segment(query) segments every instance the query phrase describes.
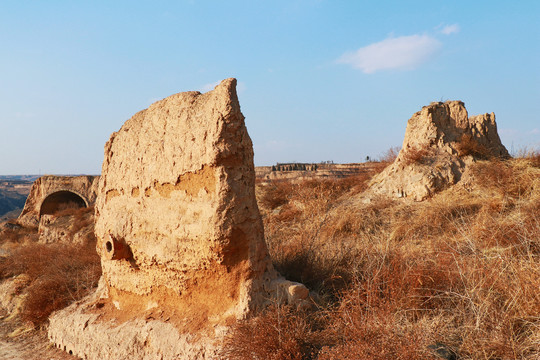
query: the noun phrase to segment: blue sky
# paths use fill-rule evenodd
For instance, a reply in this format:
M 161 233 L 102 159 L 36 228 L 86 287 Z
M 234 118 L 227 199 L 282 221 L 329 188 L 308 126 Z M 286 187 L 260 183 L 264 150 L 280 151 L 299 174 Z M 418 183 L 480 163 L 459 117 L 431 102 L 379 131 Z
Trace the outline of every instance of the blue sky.
M 223 78 L 236 77 L 239 82 L 239 98 L 254 145 L 256 165 L 269 165 L 276 162 L 316 162 L 327 160 L 338 162 L 362 162 L 367 156 L 376 157 L 390 147 L 401 145 L 407 121 L 413 113 L 433 101 L 461 99 L 471 115 L 495 111 L 501 138 L 509 150 L 540 146 L 540 1 L 338 1 L 320 0 L 256 1 L 46 1 L 0 0 L 0 174 L 96 174 L 100 172 L 104 145 L 111 134 L 136 112 L 173 93 L 192 90 L 207 91 Z

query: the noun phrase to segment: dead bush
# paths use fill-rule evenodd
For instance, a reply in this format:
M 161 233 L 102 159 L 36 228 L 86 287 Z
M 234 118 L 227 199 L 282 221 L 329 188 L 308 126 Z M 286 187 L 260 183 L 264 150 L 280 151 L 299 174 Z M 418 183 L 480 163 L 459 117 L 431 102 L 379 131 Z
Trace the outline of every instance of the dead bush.
M 78 232 L 82 229 L 86 227 L 94 224 L 94 208 L 92 205 L 91 207 L 81 208 L 76 211 L 73 215 L 74 218 L 71 225 L 70 232 L 72 235 Z M 93 236 L 93 231 L 92 234 Z
M 17 224 L 15 222 L 11 222 L 4 226 L 0 231 L 0 244 L 3 244 L 7 242 L 16 243 L 33 242 L 37 241 L 38 237 L 37 228 L 33 227 L 24 227 Z
M 21 318 L 36 325 L 44 323 L 52 312 L 82 298 L 95 288 L 101 274 L 100 260 L 95 250 L 95 242 L 89 242 L 81 246 L 58 244 L 39 244 L 33 243 L 22 246 L 14 250 L 6 257 L 0 259 L 0 280 L 22 274 L 29 275 L 30 283 L 26 290 L 27 296 L 21 312 Z
M 65 204 L 59 204 L 58 211 L 54 213 L 54 217 L 73 216 L 79 218 L 83 217 L 85 214 L 94 212 L 94 206 L 86 207 L 81 207 L 77 204 L 73 202 Z
M 440 359 L 429 352 L 425 335 L 421 326 L 404 327 L 400 325 L 396 321 L 391 321 L 391 313 L 381 318 L 373 317 L 366 318 L 359 324 L 347 324 L 354 327 L 349 330 L 346 338 L 340 344 L 323 348 L 320 353 L 317 359 L 324 360 L 354 359 L 371 360 L 409 359 L 422 360 L 435 360 Z
M 525 160 L 529 162 L 531 166 L 538 168 L 540 168 L 540 149 L 526 149 L 519 151 L 515 158 L 520 158 Z
M 268 184 L 264 187 L 264 192 L 262 196 L 259 201 L 263 207 L 272 210 L 287 203 L 289 200 L 288 198 L 291 192 L 293 185 L 288 181 L 276 181 Z
M 390 164 L 394 162 L 398 156 L 401 149 L 401 147 L 391 147 L 386 151 L 382 154 L 379 161 L 385 163 Z
M 481 144 L 474 138 L 468 134 L 463 134 L 459 142 L 457 142 L 455 146 L 459 156 L 472 156 L 478 159 L 485 159 L 483 160 L 489 159 L 492 157 L 490 149 L 485 146 Z
M 298 246 L 294 245 L 284 246 L 279 253 L 272 251 L 272 260 L 275 268 L 287 279 L 305 284 L 309 289 L 317 291 L 321 295 L 328 299 L 335 299 L 338 293 L 349 285 L 352 278 L 354 263 L 356 262 L 354 250 L 335 252 L 327 252 L 313 245 Z
M 429 160 L 432 155 L 432 151 L 429 147 L 425 146 L 426 147 L 414 147 L 405 149 L 405 151 L 402 150 L 403 154 L 402 160 L 404 165 L 421 164 L 429 164 Z
M 540 173 L 536 168 L 529 167 L 527 161 L 514 160 L 513 162 L 495 159 L 490 161 L 482 161 L 477 163 L 472 166 L 472 173 L 475 179 L 475 183 L 479 188 L 492 191 L 502 196 L 507 196 L 515 198 L 520 198 L 532 195 L 532 193 L 540 191 L 538 181 Z
M 315 327 L 308 317 L 311 349 L 322 349 L 312 358 L 325 359 L 433 359 L 445 352 L 459 359 L 538 359 L 540 355 L 540 266 L 538 261 L 540 245 L 540 172 L 531 161 L 525 159 L 505 160 L 493 159 L 489 161 L 479 161 L 473 166 L 471 182 L 466 189 L 455 187 L 418 204 L 392 200 L 374 199 L 368 204 L 355 200 L 354 187 L 330 182 L 312 182 L 291 186 L 287 195 L 288 202 L 279 212 L 263 210 L 265 228 L 270 254 L 277 269 L 290 279 L 303 282 L 320 295 L 318 314 L 326 319 Z
M 320 337 L 314 327 L 317 322 L 309 318 L 309 313 L 294 310 L 285 306 L 272 306 L 257 317 L 238 322 L 226 339 L 223 349 L 222 357 L 233 360 L 290 360 L 313 359 L 320 345 Z

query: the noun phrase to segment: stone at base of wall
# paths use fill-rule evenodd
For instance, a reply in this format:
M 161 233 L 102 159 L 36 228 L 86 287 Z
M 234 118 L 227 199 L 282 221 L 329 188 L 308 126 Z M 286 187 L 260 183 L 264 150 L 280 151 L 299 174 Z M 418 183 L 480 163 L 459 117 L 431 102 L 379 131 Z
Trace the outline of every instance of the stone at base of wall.
M 86 360 L 155 359 L 218 359 L 219 345 L 226 333 L 226 327 L 220 326 L 215 328 L 212 338 L 202 334 L 181 333 L 175 326 L 163 320 L 147 319 L 134 319 L 123 322 L 119 322 L 114 319 L 103 321 L 100 314 L 87 310 L 95 304 L 94 299 L 88 298 L 83 302 L 77 303 L 55 313 L 50 317 L 49 338 L 57 347 L 71 354 Z
M 210 325 L 201 331 L 189 328 L 183 332 L 169 321 L 143 315 L 134 319 L 122 320 L 106 315 L 106 311 L 97 306 L 107 300 L 108 294 L 102 278 L 96 292 L 82 300 L 52 314 L 49 319 L 50 323 L 48 333 L 49 340 L 58 348 L 85 360 L 162 359 L 220 359 L 219 354 L 225 337 L 230 328 L 223 325 Z M 300 308 L 308 307 L 312 305 L 309 295 L 309 290 L 302 284 L 277 277 L 271 284 L 266 305 L 272 304 L 286 304 Z

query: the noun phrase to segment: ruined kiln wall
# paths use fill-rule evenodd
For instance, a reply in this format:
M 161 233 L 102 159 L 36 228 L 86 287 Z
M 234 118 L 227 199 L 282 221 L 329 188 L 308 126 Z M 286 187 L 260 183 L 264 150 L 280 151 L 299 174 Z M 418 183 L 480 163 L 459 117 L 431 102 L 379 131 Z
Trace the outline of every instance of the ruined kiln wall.
M 155 306 L 182 309 L 183 305 L 188 312 L 197 304 L 197 312 L 209 316 L 242 317 L 252 307 L 263 301 L 264 290 L 275 277 L 265 247 L 262 223 L 254 195 L 254 173 L 252 144 L 247 132 L 235 91 L 236 79 L 227 79 L 209 93 L 189 92 L 176 94 L 154 104 L 132 117 L 118 132 L 113 134 L 105 147 L 105 156 L 96 207 L 96 235 L 98 239 L 98 251 L 102 258 L 103 276 L 111 299 L 120 310 L 136 305 L 148 308 Z
M 17 221 L 24 226 L 38 226 L 40 217 L 40 209 L 43 202 L 49 195 L 59 191 L 70 191 L 84 199 L 88 206 L 93 205 L 96 200 L 99 178 L 99 176 L 64 176 L 46 175 L 37 179 L 33 184 L 29 195 L 27 199 L 23 210 Z
M 494 157 L 504 158 L 509 156 L 507 150 L 502 144 L 498 135 L 494 113 L 469 117 L 463 101 L 448 101 L 447 102 L 432 103 L 413 115 L 408 121 L 402 148 L 396 160 L 370 182 L 370 188 L 372 193 L 419 200 L 423 200 L 442 190 L 461 181 L 470 164 L 481 158 Z

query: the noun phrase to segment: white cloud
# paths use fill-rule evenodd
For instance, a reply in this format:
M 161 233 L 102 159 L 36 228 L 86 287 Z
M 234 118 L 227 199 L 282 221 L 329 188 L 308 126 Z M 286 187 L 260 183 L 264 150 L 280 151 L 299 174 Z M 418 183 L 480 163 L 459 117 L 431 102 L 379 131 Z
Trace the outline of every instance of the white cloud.
M 428 35 L 410 35 L 412 36 L 391 37 L 379 42 L 371 44 L 351 53 L 346 53 L 338 59 L 339 63 L 349 64 L 361 70 L 365 73 L 373 73 L 380 70 L 389 69 L 396 69 L 409 70 L 414 68 L 430 59 L 437 51 L 441 47 L 441 43 L 436 39 Z
M 200 89 L 201 92 L 207 92 L 213 90 L 218 84 L 219 86 L 220 81 L 215 81 L 217 82 L 210 83 L 203 85 Z
M 237 90 L 238 94 L 242 94 L 246 91 L 247 87 L 245 83 L 240 81 L 237 84 Z
M 460 30 L 460 26 L 457 24 L 451 24 L 453 25 L 448 25 L 444 26 L 440 32 L 445 35 L 449 35 L 451 34 L 458 33 Z
M 203 93 L 213 90 L 214 90 L 215 87 L 221 83 L 221 81 L 217 81 L 215 82 L 206 84 L 199 88 L 199 91 Z M 240 94 L 245 92 L 247 88 L 245 83 L 238 80 L 237 85 L 237 92 Z

